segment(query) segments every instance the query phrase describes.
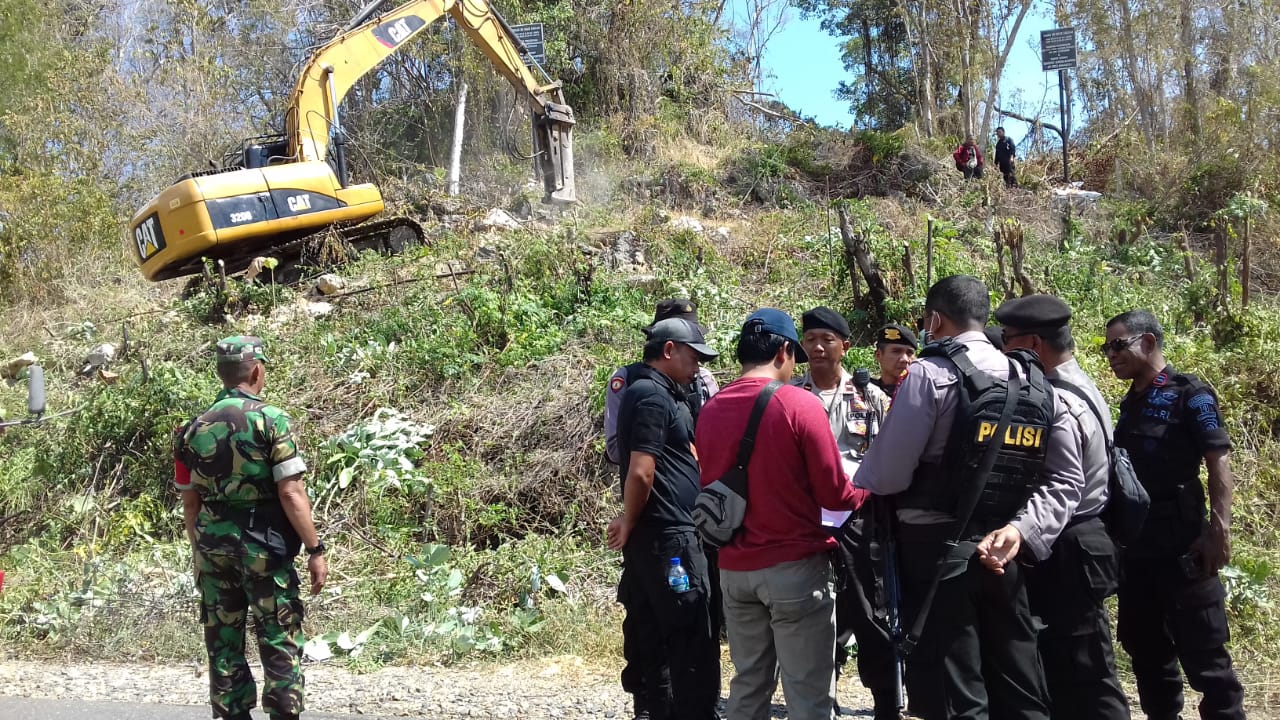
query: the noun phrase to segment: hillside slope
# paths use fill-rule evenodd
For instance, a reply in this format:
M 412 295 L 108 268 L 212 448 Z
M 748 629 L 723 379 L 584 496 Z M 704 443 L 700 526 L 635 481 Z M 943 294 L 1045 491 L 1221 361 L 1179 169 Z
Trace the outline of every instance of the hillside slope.
M 1232 458 L 1238 481 L 1234 563 L 1227 571 L 1236 658 L 1256 704 L 1274 697 L 1280 636 L 1269 605 L 1277 587 L 1276 511 L 1280 504 L 1275 297 L 1262 297 L 1247 311 L 1214 308 L 1205 263 L 1164 237 L 1118 236 L 1122 205 L 1078 205 L 1068 217 L 1047 192 L 968 184 L 937 173 L 887 197 L 846 202 L 847 228 L 876 258 L 890 297 L 880 306 L 852 286 L 838 220 L 793 163 L 761 169 L 767 146 L 727 157 L 725 151 L 681 146 L 656 167 L 603 166 L 582 182 L 588 202 L 572 212 L 551 215 L 537 208 L 518 230 L 476 230 L 487 207 L 458 208 L 416 197 L 401 204 L 427 226 L 430 242 L 398 258 L 367 256 L 338 270 L 347 287 L 330 298 L 313 297 L 306 288 L 232 282 L 226 293 L 208 287 L 184 297 L 180 283 L 149 285 L 122 263 L 59 289 L 59 303 L 17 307 L 1 321 L 0 359 L 33 351 L 49 373 L 50 412 L 79 408 L 72 416 L 0 436 L 0 568 L 7 572 L 0 600 L 0 643 L 16 656 L 63 654 L 104 659 L 197 658 L 189 552 L 179 540 L 180 512 L 168 484 L 170 431 L 215 395 L 210 343 L 230 333 L 254 333 L 268 339 L 268 397 L 294 416 L 312 471 L 308 481 L 333 562 L 333 584 L 311 608 L 307 630 L 356 667 L 495 654 L 573 653 L 610 662 L 619 655 L 612 590 L 618 559 L 603 548 L 603 527 L 617 508 L 600 430 L 604 382 L 615 366 L 636 359 L 654 301 L 674 295 L 694 298 L 716 348 L 730 351 L 740 319 L 764 304 L 799 312 L 820 303 L 846 311 L 863 340 L 881 317 L 910 323 L 919 313 L 930 264 L 933 279 L 962 271 L 988 279 L 997 302 L 1013 279 L 992 234 L 1025 248 L 1024 279 L 1037 290 L 1058 293 L 1074 307 L 1081 362 L 1114 402 L 1124 393 L 1093 348 L 1107 317 L 1136 306 L 1151 309 L 1168 324 L 1170 361 L 1211 381 L 1221 396 L 1237 449 Z M 119 346 L 112 384 L 76 375 L 89 348 L 106 340 Z M 22 409 L 21 385 L 2 390 L 0 405 L 12 415 Z M 729 351 L 712 368 L 722 382 L 736 375 Z M 861 343 L 849 362 L 870 365 L 870 348 Z

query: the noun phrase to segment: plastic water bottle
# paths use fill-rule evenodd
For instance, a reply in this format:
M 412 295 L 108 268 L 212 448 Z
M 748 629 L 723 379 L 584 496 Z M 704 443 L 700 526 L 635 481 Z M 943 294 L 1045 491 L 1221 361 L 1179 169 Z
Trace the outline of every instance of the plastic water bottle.
M 682 593 L 690 591 L 690 584 L 688 574 L 681 564 L 679 557 L 673 557 L 670 563 L 670 567 L 667 576 L 669 585 L 672 591 L 676 593 Z

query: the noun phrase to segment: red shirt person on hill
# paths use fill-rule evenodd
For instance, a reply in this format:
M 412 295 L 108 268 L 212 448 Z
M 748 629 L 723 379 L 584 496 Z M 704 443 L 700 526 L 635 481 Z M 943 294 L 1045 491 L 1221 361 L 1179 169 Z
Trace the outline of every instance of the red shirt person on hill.
M 984 158 L 980 150 L 976 145 L 974 138 L 970 134 L 965 140 L 954 152 L 953 157 L 957 169 L 968 179 L 972 178 L 979 179 L 983 178 Z

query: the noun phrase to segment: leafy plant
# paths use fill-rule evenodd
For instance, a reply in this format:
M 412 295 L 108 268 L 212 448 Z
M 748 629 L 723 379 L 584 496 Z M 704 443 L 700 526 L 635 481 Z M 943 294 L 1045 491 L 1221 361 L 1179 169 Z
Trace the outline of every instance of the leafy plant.
M 435 432 L 434 427 L 417 422 L 393 409 L 380 407 L 369 420 L 356 423 L 339 435 L 325 442 L 321 449 L 326 458 L 316 492 L 318 504 L 330 501 L 333 497 L 349 488 L 356 479 L 361 480 L 367 490 L 377 494 L 393 491 L 421 495 L 429 490 L 429 480 L 419 469 L 417 463 L 423 457 L 422 447 Z

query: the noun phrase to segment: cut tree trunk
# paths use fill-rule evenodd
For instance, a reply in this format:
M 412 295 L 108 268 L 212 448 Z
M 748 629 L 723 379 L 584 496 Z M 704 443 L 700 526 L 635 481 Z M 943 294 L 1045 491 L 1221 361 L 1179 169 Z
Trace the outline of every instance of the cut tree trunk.
M 859 273 L 867 281 L 869 305 L 865 308 L 871 316 L 875 324 L 883 324 L 887 317 L 885 305 L 889 295 L 886 284 L 880 272 L 865 235 L 853 230 L 846 211 L 842 205 L 837 205 L 840 229 L 846 261 L 853 284 L 857 286 Z
M 450 158 L 450 165 L 448 179 L 448 195 L 457 196 L 460 190 L 460 161 L 464 135 L 466 101 L 468 92 L 468 84 L 463 80 L 460 86 L 455 114 L 455 123 Z
M 1035 294 L 1036 290 L 1034 283 L 1025 270 L 1025 253 L 1024 230 L 1016 220 L 1009 219 L 994 227 L 993 238 L 997 254 L 1000 279 L 1007 299 Z M 1009 264 L 1006 271 L 1004 255 L 1007 250 L 1009 258 Z

